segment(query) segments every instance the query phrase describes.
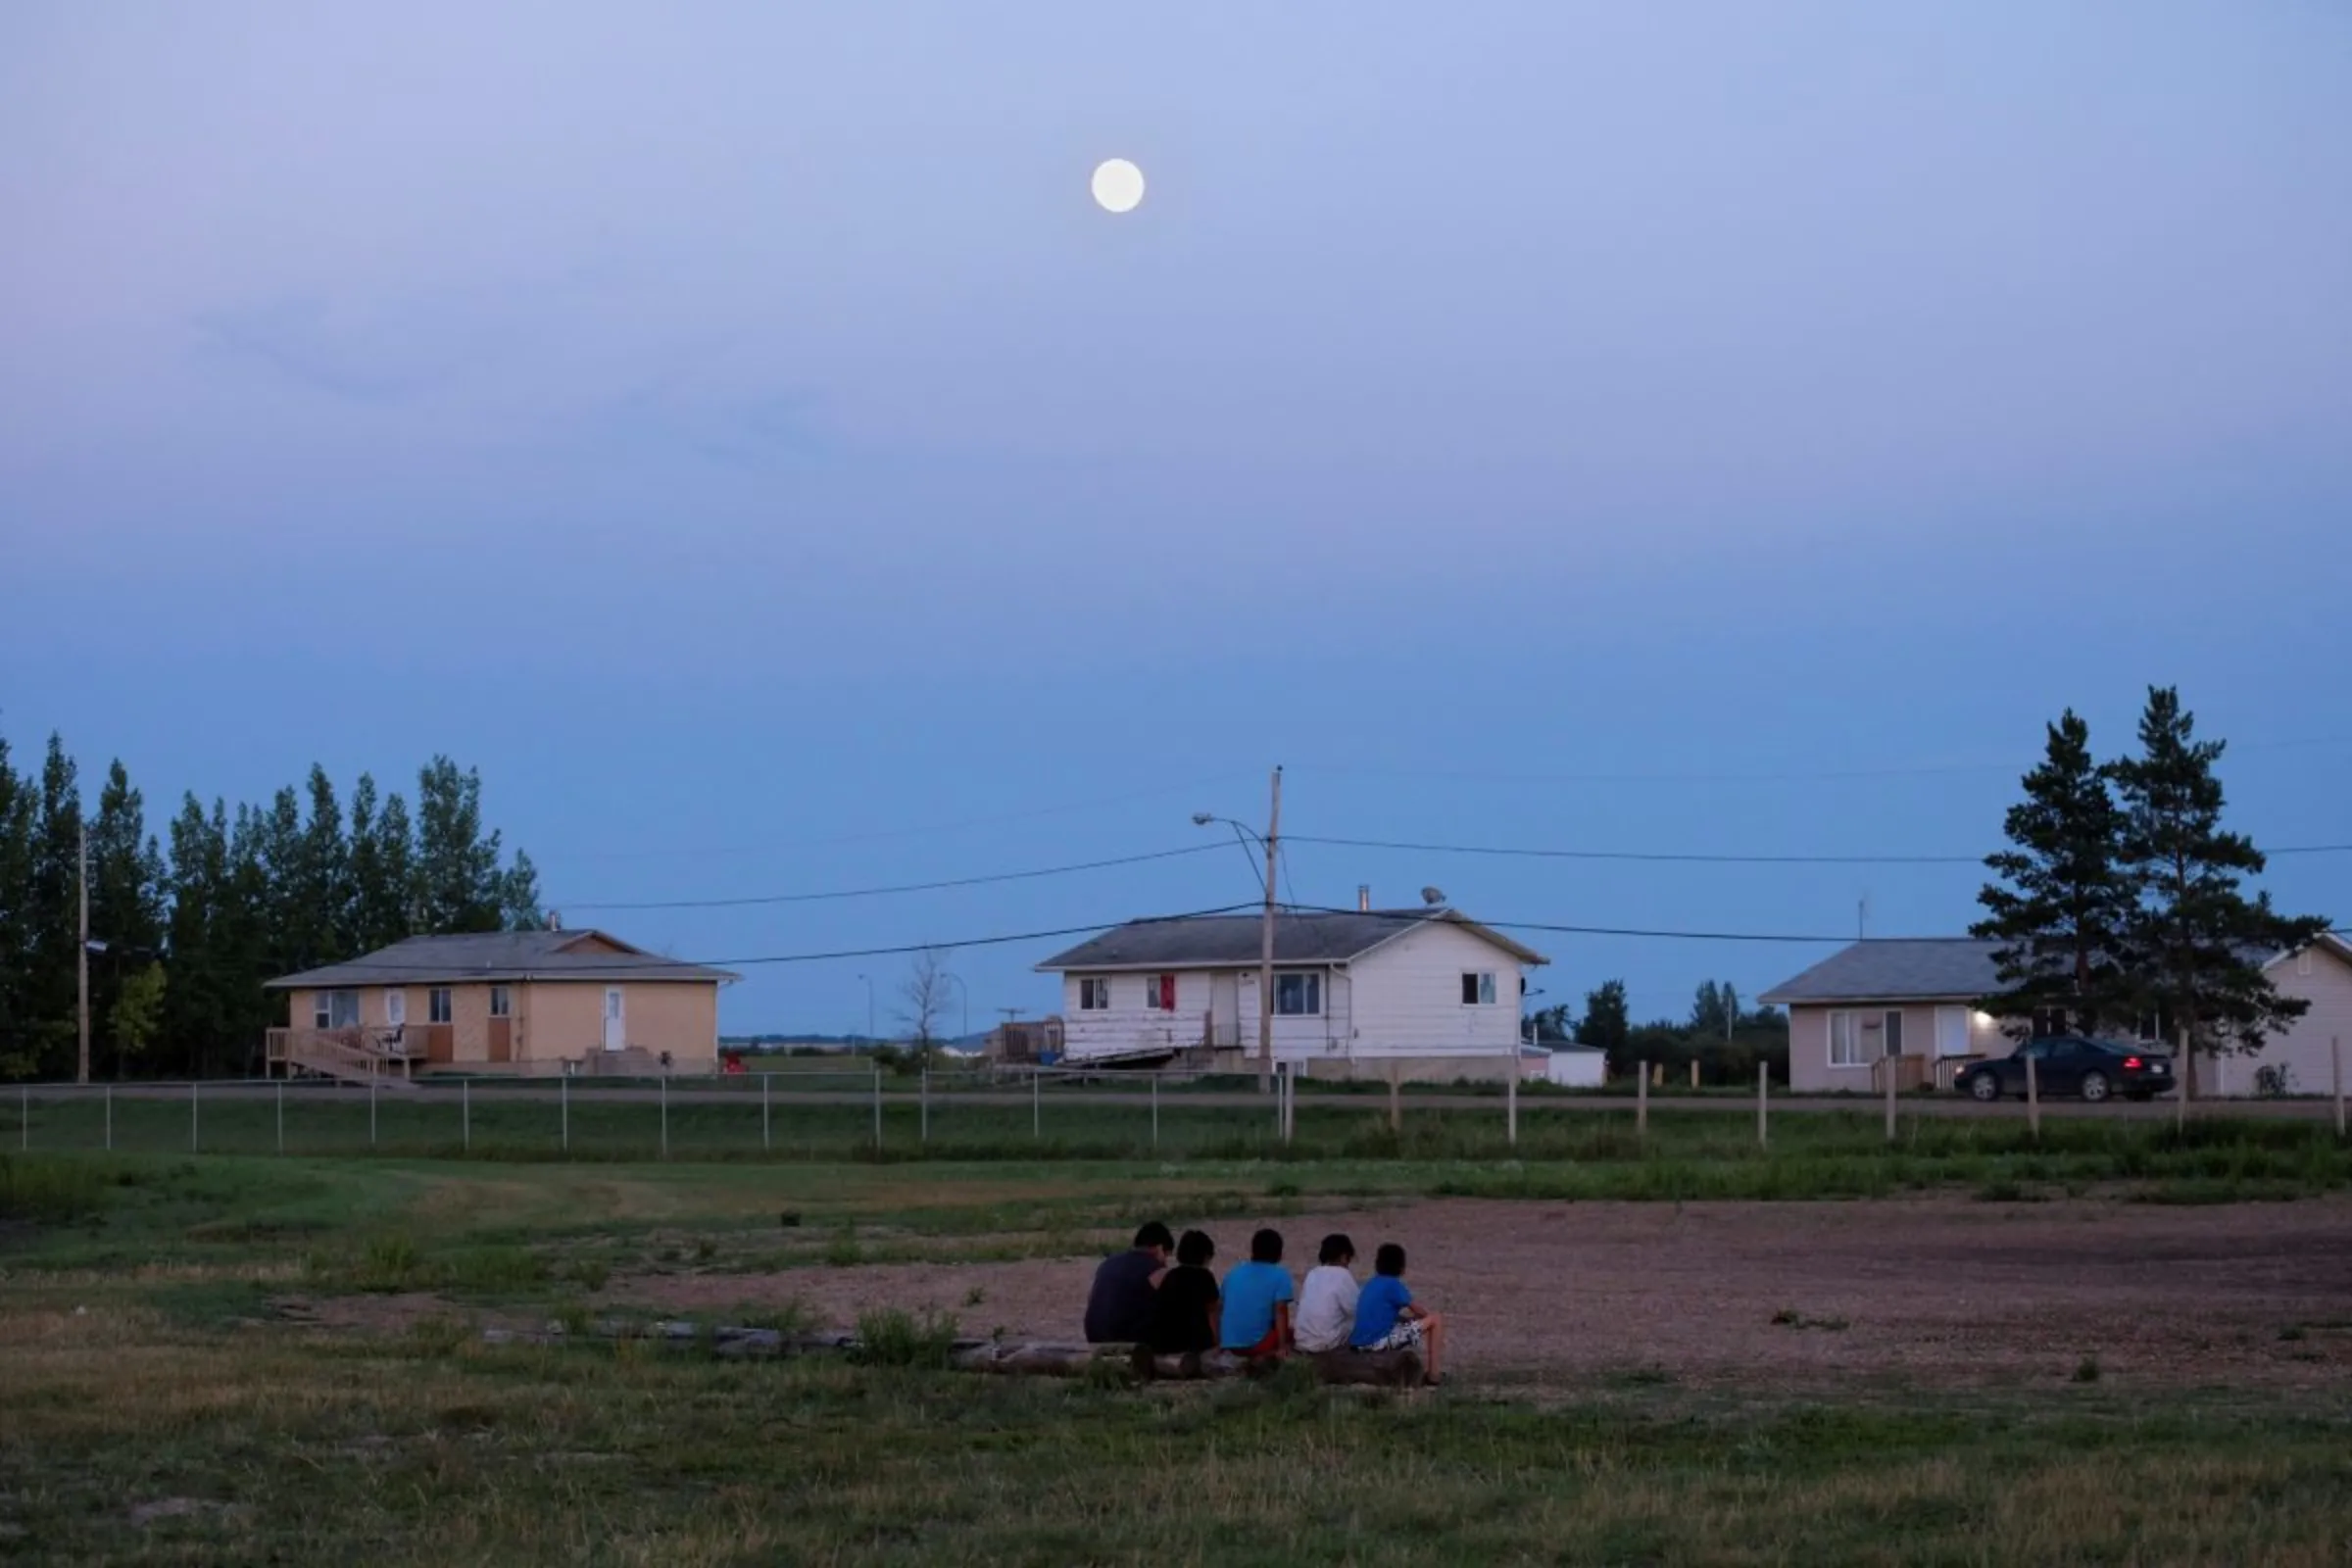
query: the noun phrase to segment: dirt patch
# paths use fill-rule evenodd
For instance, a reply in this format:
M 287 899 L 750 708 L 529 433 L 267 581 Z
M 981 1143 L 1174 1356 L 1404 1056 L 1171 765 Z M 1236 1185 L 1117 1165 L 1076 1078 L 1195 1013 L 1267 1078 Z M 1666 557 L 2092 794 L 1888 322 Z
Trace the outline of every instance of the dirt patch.
M 2103 1381 L 2340 1388 L 2352 1381 L 2352 1200 L 2183 1208 L 2091 1200 L 2004 1205 L 1938 1197 L 1868 1203 L 1545 1204 L 1460 1200 L 1401 1204 L 1291 1219 L 1215 1221 L 1222 1272 L 1260 1223 L 1285 1230 L 1292 1271 L 1300 1274 L 1325 1231 L 1349 1232 L 1364 1259 L 1382 1240 L 1407 1246 L 1415 1294 L 1451 1322 L 1455 1364 L 1465 1371 L 1572 1377 L 1652 1369 L 1647 1375 L 1709 1383 L 1817 1385 L 1826 1378 L 1872 1377 L 1943 1386 L 2069 1381 L 2093 1357 Z M 637 1277 L 615 1282 L 606 1298 L 620 1306 L 703 1314 L 798 1302 L 822 1321 L 850 1327 L 861 1310 L 886 1307 L 953 1312 L 967 1332 L 1074 1339 L 1094 1259 L 808 1267 L 771 1274 Z

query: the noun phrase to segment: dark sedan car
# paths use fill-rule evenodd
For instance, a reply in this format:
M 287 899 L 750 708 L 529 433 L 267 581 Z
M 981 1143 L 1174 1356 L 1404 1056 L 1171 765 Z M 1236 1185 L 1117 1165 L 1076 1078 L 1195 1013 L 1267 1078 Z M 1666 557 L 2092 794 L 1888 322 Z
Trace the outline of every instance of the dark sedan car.
M 2175 1089 L 2172 1057 L 2160 1053 L 2080 1037 L 2059 1037 L 2034 1040 L 2018 1048 L 2010 1056 L 1975 1063 L 1956 1075 L 1953 1088 L 1984 1102 L 2027 1095 L 2027 1060 L 2034 1061 L 2035 1091 L 2040 1096 L 2078 1095 L 2089 1102 L 2103 1102 L 2118 1094 L 2140 1101 Z

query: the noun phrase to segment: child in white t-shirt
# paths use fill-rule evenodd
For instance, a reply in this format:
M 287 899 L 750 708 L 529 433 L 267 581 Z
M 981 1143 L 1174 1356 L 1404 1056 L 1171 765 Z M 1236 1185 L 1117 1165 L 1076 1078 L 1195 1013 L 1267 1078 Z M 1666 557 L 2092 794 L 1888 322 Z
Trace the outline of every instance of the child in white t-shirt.
M 1331 1351 L 1346 1348 L 1351 1335 L 1360 1287 L 1349 1270 L 1355 1255 L 1350 1239 L 1343 1233 L 1326 1237 L 1319 1250 L 1318 1265 L 1305 1275 L 1293 1331 L 1298 1350 L 1309 1353 Z

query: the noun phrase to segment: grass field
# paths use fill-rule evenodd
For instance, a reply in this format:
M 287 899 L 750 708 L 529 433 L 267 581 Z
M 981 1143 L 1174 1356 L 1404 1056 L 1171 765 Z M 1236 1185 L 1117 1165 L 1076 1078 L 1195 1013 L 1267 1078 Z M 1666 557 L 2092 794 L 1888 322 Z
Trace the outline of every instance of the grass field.
M 1564 1378 L 1470 1367 L 1455 1388 L 1414 1396 L 1271 1386 L 1144 1391 L 825 1362 L 737 1363 L 628 1345 L 561 1348 L 485 1345 L 481 1325 L 604 1315 L 683 1285 L 799 1318 L 792 1279 L 874 1280 L 873 1299 L 891 1301 L 911 1259 L 1083 1259 L 1148 1212 L 1247 1223 L 1466 1192 L 1502 1197 L 1468 1207 L 1510 1228 L 1577 1223 L 1549 1206 L 1583 1181 L 1640 1196 L 1766 1185 L 1902 1193 L 1913 1180 L 1962 1182 L 1961 1218 L 2056 1212 L 2066 1181 L 2127 1183 L 2126 1194 L 2220 1197 L 2232 1182 L 2302 1194 L 2343 1185 L 2330 1141 L 2299 1126 L 2208 1124 L 2178 1144 L 2161 1127 L 2053 1126 L 2038 1153 L 2002 1145 L 2003 1126 L 1922 1126 L 1918 1150 L 1871 1150 L 1868 1118 L 1825 1118 L 1769 1157 L 1739 1148 L 1738 1129 L 1662 1118 L 1646 1150 L 1600 1126 L 1564 1130 L 1558 1153 L 1501 1165 L 1431 1117 L 1433 1148 L 1278 1160 L 1201 1152 L 1156 1161 L 1093 1159 L 1071 1145 L 960 1159 L 849 1160 L 812 1123 L 808 1152 L 729 1162 L 379 1157 L 36 1153 L 0 1164 L 0 1557 L 17 1561 L 1344 1563 L 1468 1561 L 1679 1563 L 2340 1563 L 2352 1542 L 2352 1432 L 2333 1320 L 2264 1325 L 2258 1349 L 2298 1382 L 2124 1376 L 2086 1355 L 2065 1375 L 1984 1381 L 1804 1363 L 1753 1381 L 1634 1355 Z M 1792 1354 L 1830 1353 L 1871 1327 L 1792 1316 Z M 1839 1208 L 1912 1228 L 1904 1199 Z M 2149 1226 L 2229 1213 L 2137 1206 Z M 1559 1311 L 1580 1311 L 1576 1277 L 1560 1281 Z M 1695 1313 L 1667 1296 L 1644 1311 Z

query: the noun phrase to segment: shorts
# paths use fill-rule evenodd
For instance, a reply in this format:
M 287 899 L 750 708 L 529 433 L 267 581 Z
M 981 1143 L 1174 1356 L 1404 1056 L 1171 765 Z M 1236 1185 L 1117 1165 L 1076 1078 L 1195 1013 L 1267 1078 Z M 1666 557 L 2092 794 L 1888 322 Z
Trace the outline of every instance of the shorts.
M 1360 1348 L 1372 1351 L 1388 1351 L 1421 1348 L 1425 1342 L 1423 1323 L 1418 1319 L 1400 1319 L 1387 1334 L 1374 1344 Z
M 1231 1352 L 1250 1360 L 1261 1360 L 1281 1357 L 1283 1347 L 1278 1328 L 1270 1327 L 1266 1334 L 1253 1346 L 1247 1348 L 1227 1348 Z

